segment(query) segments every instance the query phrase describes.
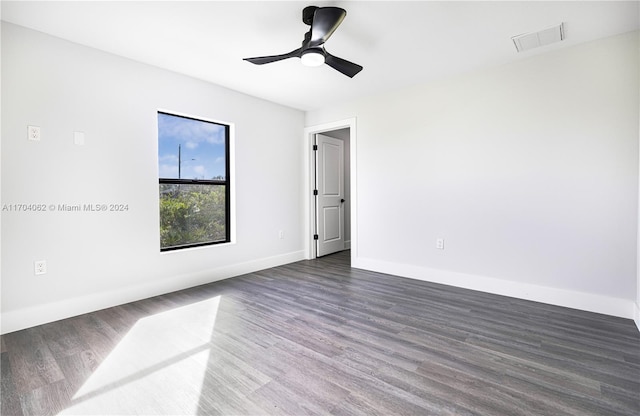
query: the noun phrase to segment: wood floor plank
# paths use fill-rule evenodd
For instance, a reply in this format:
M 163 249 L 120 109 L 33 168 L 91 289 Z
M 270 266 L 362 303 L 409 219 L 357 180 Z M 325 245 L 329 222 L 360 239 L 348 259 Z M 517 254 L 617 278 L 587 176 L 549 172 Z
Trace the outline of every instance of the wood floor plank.
M 20 395 L 17 391 L 11 369 L 8 353 L 2 352 L 0 355 L 0 399 L 1 401 L 0 414 L 7 415 L 22 416 L 23 414 L 20 399 Z
M 9 364 L 11 367 L 11 375 L 15 388 L 19 394 L 24 394 L 36 389 L 64 379 L 64 376 L 42 335 L 40 329 L 33 328 L 22 331 L 14 332 L 11 336 L 7 335 L 5 339 Z
M 8 334 L 1 336 L 2 414 L 21 416 L 36 414 L 135 414 L 260 415 L 604 415 L 640 415 L 640 334 L 632 321 L 623 319 L 350 268 L 348 251 L 321 258 L 293 263 Z
M 24 416 L 51 416 L 56 415 L 66 407 L 66 404 L 70 402 L 73 392 L 64 380 L 60 380 L 37 388 L 21 395 L 21 405 Z

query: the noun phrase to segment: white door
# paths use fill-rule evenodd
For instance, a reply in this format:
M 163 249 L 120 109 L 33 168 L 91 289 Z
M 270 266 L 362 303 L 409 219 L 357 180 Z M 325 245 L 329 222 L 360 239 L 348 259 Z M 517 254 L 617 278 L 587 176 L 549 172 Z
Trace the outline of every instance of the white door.
M 344 144 L 341 140 L 318 134 L 316 138 L 317 147 L 316 156 L 316 187 L 317 191 L 316 204 L 316 214 L 317 256 L 322 256 L 344 250 L 344 204 L 345 200 L 344 181 Z

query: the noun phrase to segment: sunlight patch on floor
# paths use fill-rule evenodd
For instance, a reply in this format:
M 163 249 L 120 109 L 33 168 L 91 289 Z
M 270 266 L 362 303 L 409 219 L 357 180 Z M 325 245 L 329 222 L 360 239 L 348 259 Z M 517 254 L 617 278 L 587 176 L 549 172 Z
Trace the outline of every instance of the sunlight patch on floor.
M 161 313 L 139 320 L 72 398 L 70 406 L 59 414 L 65 415 L 196 414 L 209 356 L 209 343 L 212 337 L 220 301 L 219 296 L 211 299 Z

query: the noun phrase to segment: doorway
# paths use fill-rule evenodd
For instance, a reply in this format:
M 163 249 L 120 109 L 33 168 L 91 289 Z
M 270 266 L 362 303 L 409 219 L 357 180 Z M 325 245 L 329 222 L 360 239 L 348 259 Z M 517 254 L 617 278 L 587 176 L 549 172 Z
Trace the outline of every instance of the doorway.
M 349 129 L 343 129 L 315 135 L 314 153 L 315 175 L 315 231 L 314 238 L 316 246 L 316 256 L 319 257 L 345 250 L 348 240 L 348 221 L 347 217 L 349 193 L 346 183 L 348 176 L 345 172 L 346 160 L 345 149 L 348 144 Z
M 308 178 L 305 188 L 309 197 L 305 199 L 306 210 L 305 257 L 311 259 L 335 252 L 350 249 L 352 259 L 356 254 L 355 215 L 355 169 L 356 127 L 355 118 L 337 122 L 305 128 L 305 140 L 309 150 L 306 159 Z M 316 159 L 326 157 L 323 163 L 324 167 L 331 166 L 338 162 L 334 160 L 341 152 L 341 146 L 344 162 L 342 173 L 344 179 L 340 179 L 340 172 L 321 173 L 320 184 L 316 176 Z M 324 150 L 319 146 L 314 150 L 314 145 L 325 144 L 324 155 L 318 155 Z M 323 184 L 322 181 L 327 179 L 333 183 Z M 318 141 L 319 136 L 325 137 L 320 144 Z M 315 195 L 315 190 L 319 194 L 325 192 L 323 203 L 323 195 Z

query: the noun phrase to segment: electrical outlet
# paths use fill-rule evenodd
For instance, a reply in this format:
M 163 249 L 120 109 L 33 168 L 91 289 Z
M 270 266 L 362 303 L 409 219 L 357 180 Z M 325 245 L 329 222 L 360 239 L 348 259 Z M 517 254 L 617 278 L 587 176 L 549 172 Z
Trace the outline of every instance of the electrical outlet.
M 39 126 L 28 126 L 28 140 L 35 141 L 40 141 L 41 139 L 41 130 Z
M 45 260 L 41 260 L 39 261 L 35 261 L 34 264 L 34 274 L 37 275 L 41 275 L 47 273 L 46 262 Z
M 436 248 L 442 250 L 444 250 L 444 239 L 440 238 L 439 237 L 436 241 Z
M 284 239 L 284 232 L 283 230 L 279 230 L 278 235 L 279 239 Z

